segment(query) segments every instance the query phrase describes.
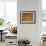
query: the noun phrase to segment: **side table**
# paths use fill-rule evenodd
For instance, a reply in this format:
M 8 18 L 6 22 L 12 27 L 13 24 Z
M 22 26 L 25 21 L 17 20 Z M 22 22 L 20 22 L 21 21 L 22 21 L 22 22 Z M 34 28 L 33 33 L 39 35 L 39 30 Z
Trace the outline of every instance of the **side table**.
M 2 41 L 2 34 L 3 30 L 0 30 L 1 34 L 1 43 Z

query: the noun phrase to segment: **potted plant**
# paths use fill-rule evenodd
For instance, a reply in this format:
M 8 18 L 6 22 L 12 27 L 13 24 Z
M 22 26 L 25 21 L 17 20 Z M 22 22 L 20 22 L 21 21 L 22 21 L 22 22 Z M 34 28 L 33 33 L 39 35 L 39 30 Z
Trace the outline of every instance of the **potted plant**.
M 0 18 L 0 27 L 2 27 L 3 26 L 5 21 L 4 20 L 3 18 Z

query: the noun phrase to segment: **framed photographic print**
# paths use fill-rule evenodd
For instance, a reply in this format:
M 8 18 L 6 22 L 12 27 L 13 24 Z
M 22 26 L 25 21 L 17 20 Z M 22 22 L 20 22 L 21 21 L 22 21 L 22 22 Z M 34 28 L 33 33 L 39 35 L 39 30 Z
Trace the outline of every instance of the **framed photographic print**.
M 34 11 L 20 11 L 20 23 L 23 24 L 35 24 L 36 22 L 36 12 Z

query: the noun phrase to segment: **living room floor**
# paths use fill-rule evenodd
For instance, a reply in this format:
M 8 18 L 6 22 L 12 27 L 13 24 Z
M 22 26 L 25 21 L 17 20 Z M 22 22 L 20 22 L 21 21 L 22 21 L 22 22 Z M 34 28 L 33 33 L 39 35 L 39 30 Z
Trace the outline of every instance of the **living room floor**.
M 3 41 L 4 42 L 0 42 L 0 46 L 5 46 L 5 42 Z
M 3 41 L 1 42 L 0 40 L 0 46 L 5 46 L 5 42 Z M 46 42 L 45 44 L 39 45 L 40 46 L 46 46 Z M 39 46 L 36 44 L 32 45 L 35 46 Z

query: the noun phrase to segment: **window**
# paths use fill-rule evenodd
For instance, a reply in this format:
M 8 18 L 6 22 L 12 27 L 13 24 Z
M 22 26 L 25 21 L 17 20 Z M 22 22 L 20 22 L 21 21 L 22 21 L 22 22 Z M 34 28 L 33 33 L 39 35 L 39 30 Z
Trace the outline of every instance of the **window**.
M 15 1 L 6 1 L 5 8 L 6 6 L 6 15 L 7 21 L 11 22 L 12 23 L 16 23 L 17 25 L 17 2 Z
M 43 19 L 41 20 L 46 21 L 46 0 L 42 0 L 42 17 Z
M 3 16 L 4 16 L 4 2 L 0 2 L 0 17 Z
M 42 30 L 45 34 L 46 32 L 46 0 L 42 0 Z
M 17 27 L 17 0 L 13 1 L 8 1 L 4 0 L 6 1 L 0 1 L 0 17 L 4 18 L 6 22 L 7 24 L 7 22 L 11 22 L 12 24 L 16 24 Z
M 42 8 L 43 10 L 46 9 L 46 0 L 42 0 Z

